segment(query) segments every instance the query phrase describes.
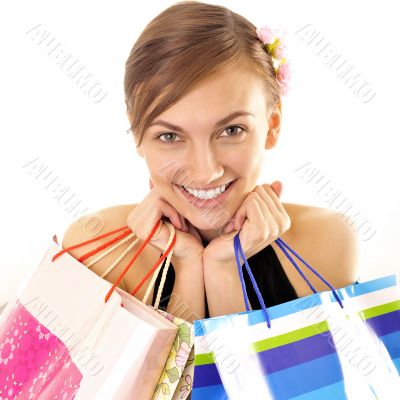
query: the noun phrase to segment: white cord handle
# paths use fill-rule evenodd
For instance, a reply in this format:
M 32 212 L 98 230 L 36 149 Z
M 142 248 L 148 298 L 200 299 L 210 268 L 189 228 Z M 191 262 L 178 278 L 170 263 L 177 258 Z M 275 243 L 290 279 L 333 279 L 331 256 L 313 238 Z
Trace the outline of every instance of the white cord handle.
M 174 248 L 173 247 L 165 260 L 165 266 L 163 272 L 158 290 L 156 299 L 154 305 L 155 308 L 158 308 L 165 283 L 167 274 L 170 264 L 170 260 L 171 260 Z M 163 263 L 160 264 L 156 270 L 153 274 L 150 283 L 142 300 L 143 303 L 146 303 L 151 291 L 155 284 L 158 275 L 162 267 Z M 175 232 L 175 228 L 172 224 L 167 221 L 164 221 L 170 231 L 170 236 L 167 243 L 164 253 L 168 247 L 169 247 L 173 239 Z

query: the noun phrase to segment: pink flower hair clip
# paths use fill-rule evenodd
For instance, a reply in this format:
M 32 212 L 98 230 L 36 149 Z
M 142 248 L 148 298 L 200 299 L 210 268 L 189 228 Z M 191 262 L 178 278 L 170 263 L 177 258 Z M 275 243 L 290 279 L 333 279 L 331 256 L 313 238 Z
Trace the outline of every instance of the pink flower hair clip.
M 263 47 L 272 58 L 275 74 L 278 82 L 280 86 L 282 95 L 286 95 L 289 90 L 289 83 L 291 75 L 289 64 L 287 60 L 287 50 L 286 46 L 279 37 L 279 33 L 277 30 L 273 30 L 267 26 L 264 26 L 256 29 L 257 36 L 262 43 Z M 285 34 L 282 32 L 282 36 Z

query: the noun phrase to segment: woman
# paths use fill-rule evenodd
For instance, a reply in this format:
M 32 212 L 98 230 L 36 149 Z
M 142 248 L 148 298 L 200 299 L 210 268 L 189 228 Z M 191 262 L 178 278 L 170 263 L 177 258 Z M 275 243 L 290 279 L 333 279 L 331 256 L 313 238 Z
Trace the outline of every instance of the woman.
M 354 282 L 357 277 L 357 241 L 354 233 L 342 218 L 328 209 L 280 202 L 281 182 L 257 184 L 266 150 L 272 149 L 278 142 L 281 125 L 281 97 L 284 93 L 281 76 L 254 25 L 241 16 L 224 7 L 193 1 L 184 1 L 169 7 L 148 24 L 134 45 L 127 61 L 124 81 L 127 112 L 138 154 L 145 159 L 150 177 L 150 191 L 140 203 L 109 207 L 94 213 L 104 222 L 103 233 L 127 225 L 144 241 L 158 220 L 168 218 L 176 229 L 176 243 L 162 303 L 169 313 L 190 320 L 246 311 L 233 248 L 233 238 L 239 229 L 241 243 L 268 306 L 311 294 L 309 288 L 274 242 L 279 236 L 337 288 Z M 124 290 L 131 291 L 153 265 L 165 248 L 169 235 L 168 227 L 163 223 L 120 285 Z M 91 238 L 76 220 L 64 234 L 63 248 Z M 111 253 L 92 269 L 100 275 L 117 256 Z M 305 274 L 318 290 L 326 290 L 325 286 L 306 270 Z M 113 283 L 125 266 L 121 265 L 106 278 Z M 248 291 L 252 308 L 260 308 L 254 293 Z M 134 295 L 141 300 L 147 288 L 148 282 Z M 71 251 L 77 258 L 82 251 Z M 132 256 L 138 248 L 139 244 L 130 251 Z M 244 270 L 246 282 L 250 279 Z

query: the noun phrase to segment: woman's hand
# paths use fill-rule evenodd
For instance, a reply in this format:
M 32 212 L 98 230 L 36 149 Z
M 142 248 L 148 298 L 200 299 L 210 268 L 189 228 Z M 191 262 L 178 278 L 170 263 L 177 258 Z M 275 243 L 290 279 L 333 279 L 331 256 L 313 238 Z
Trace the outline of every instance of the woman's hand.
M 194 266 L 197 261 L 202 260 L 202 256 L 204 249 L 201 238 L 197 230 L 168 203 L 160 196 L 159 192 L 155 189 L 150 180 L 150 191 L 145 197 L 129 214 L 127 218 L 127 224 L 140 240 L 144 240 L 147 238 L 157 221 L 167 218 L 176 229 L 176 240 L 171 261 L 172 265 L 176 268 L 181 262 L 186 263 L 193 261 Z M 165 250 L 170 234 L 168 227 L 162 222 L 149 243 L 158 249 L 162 252 Z
M 236 263 L 233 240 L 238 231 L 241 230 L 239 236 L 242 247 L 247 259 L 260 251 L 274 241 L 290 228 L 291 221 L 282 204 L 279 198 L 281 194 L 282 188 L 281 182 L 277 181 L 269 185 L 270 184 L 257 185 L 252 192 L 250 192 L 241 205 L 232 219 L 224 228 L 220 235 L 209 243 L 206 247 L 203 254 L 203 259 L 204 265 L 209 263 L 213 265 L 220 263 L 223 264 L 231 265 Z

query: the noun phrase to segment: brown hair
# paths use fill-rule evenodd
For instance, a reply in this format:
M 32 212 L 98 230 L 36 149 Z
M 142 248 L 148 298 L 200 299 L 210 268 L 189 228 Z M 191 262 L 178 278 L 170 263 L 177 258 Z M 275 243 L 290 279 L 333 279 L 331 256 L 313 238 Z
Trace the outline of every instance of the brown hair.
M 280 101 L 280 88 L 276 78 L 271 57 L 264 49 L 256 33 L 256 27 L 244 17 L 223 6 L 208 4 L 192 0 L 185 0 L 170 6 L 154 18 L 145 28 L 135 43 L 125 64 L 124 90 L 127 113 L 132 121 L 130 129 L 139 141 L 136 146 L 140 146 L 144 133 L 153 120 L 187 93 L 201 80 L 222 69 L 233 68 L 238 65 L 248 68 L 260 77 L 265 86 L 267 109 Z

